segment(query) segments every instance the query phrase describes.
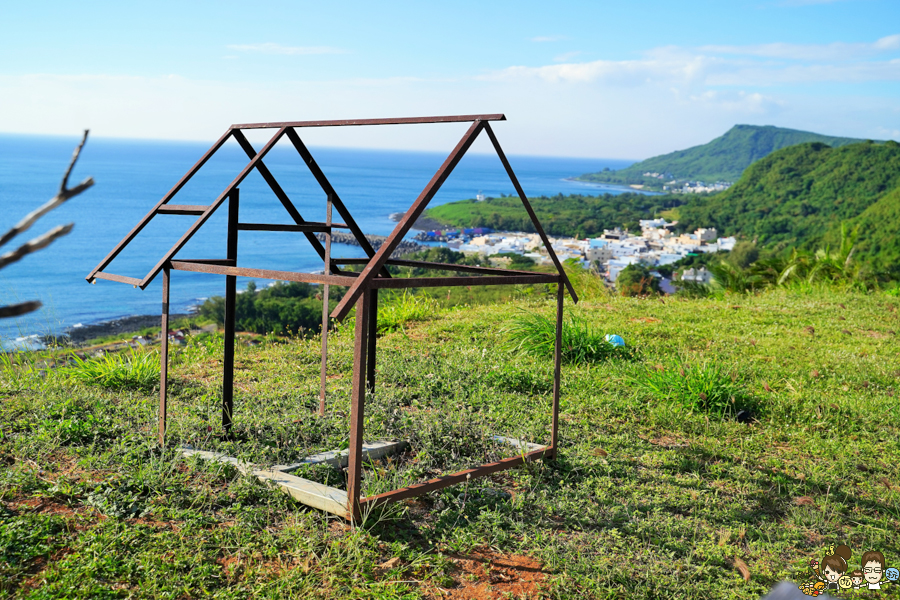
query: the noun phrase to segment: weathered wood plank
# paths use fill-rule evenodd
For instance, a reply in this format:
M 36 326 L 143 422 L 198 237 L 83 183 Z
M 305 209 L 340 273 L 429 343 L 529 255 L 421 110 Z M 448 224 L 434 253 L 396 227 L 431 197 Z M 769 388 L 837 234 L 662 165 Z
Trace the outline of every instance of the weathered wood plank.
M 272 467 L 272 471 L 290 472 L 296 470 L 305 465 L 328 464 L 336 468 L 347 466 L 349 459 L 349 449 L 330 451 L 309 456 L 296 463 L 285 465 L 277 465 Z M 363 460 L 368 459 L 375 460 L 391 454 L 400 452 L 407 446 L 407 442 L 383 441 L 364 443 L 362 448 Z

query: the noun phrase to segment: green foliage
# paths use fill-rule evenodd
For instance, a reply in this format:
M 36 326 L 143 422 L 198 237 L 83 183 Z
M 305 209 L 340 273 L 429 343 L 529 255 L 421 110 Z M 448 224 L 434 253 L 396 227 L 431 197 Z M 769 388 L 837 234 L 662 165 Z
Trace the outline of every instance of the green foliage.
M 794 247 L 809 251 L 829 243 L 838 244 L 840 237 L 840 223 L 846 222 L 851 226 L 861 225 L 861 239 L 858 249 L 859 257 L 877 268 L 888 268 L 900 262 L 900 246 L 896 233 L 900 209 L 900 144 L 861 143 L 832 148 L 820 143 L 809 143 L 780 150 L 753 164 L 736 184 L 724 192 L 706 197 L 696 197 L 680 208 L 681 224 L 688 230 L 698 227 L 716 227 L 722 235 L 740 235 L 747 239 L 758 238 L 760 244 L 778 247 Z
M 278 282 L 261 290 L 257 290 L 255 283 L 251 281 L 244 292 L 237 295 L 235 304 L 236 326 L 237 330 L 261 333 L 280 333 L 297 334 L 304 331 L 315 332 L 321 330 L 322 316 L 322 287 L 300 282 Z M 223 297 L 212 297 L 204 302 L 200 309 L 201 316 L 214 320 L 220 325 L 224 325 L 225 301 Z M 333 308 L 343 295 L 343 289 L 331 286 L 329 292 L 329 305 Z
M 157 351 L 146 351 L 130 348 L 126 351 L 105 353 L 101 356 L 83 359 L 73 353 L 71 359 L 71 365 L 60 369 L 62 374 L 87 384 L 118 390 L 130 390 L 149 391 L 159 384 L 160 372 L 160 357 Z
M 664 181 L 643 177 L 644 172 L 667 173 L 678 179 L 711 182 L 723 180 L 732 182 L 737 181 L 748 166 L 777 150 L 798 144 L 816 142 L 835 147 L 861 142 L 857 139 L 826 136 L 814 133 L 769 126 L 736 125 L 728 132 L 706 144 L 647 159 L 622 170 L 581 175 L 580 180 L 627 184 L 646 184 L 661 186 Z
M 654 295 L 660 293 L 660 284 L 659 279 L 651 274 L 650 270 L 646 265 L 640 264 L 631 264 L 621 270 L 616 280 L 616 287 L 620 294 L 624 296 L 637 296 Z
M 733 264 L 743 269 L 748 267 L 759 258 L 759 250 L 755 243 L 744 241 L 740 241 L 733 248 L 728 255 L 728 260 Z
M 690 412 L 702 412 L 720 417 L 736 414 L 738 410 L 754 407 L 756 403 L 747 392 L 742 376 L 737 371 L 730 371 L 720 364 L 713 362 L 704 362 L 696 364 L 685 364 L 663 367 L 649 368 L 635 380 L 654 400 L 674 402 Z
M 28 565 L 38 558 L 47 557 L 62 545 L 66 537 L 67 529 L 65 521 L 58 516 L 51 515 L 31 514 L 18 515 L 0 505 L 0 591 L 10 591 L 7 581 L 7 574 Z
M 565 363 L 581 364 L 590 363 L 615 358 L 632 358 L 633 352 L 629 347 L 616 346 L 606 341 L 605 334 L 597 330 L 586 318 L 570 314 L 562 323 L 562 347 L 561 358 Z M 505 329 L 508 346 L 514 351 L 527 353 L 539 357 L 550 358 L 554 356 L 556 337 L 556 321 L 536 313 L 524 313 L 515 318 Z
M 512 253 L 500 253 L 493 256 L 495 258 L 509 258 L 509 269 L 525 270 L 536 265 L 536 261 L 532 258 L 520 254 Z
M 604 230 L 636 223 L 642 219 L 652 218 L 660 212 L 683 203 L 686 199 L 680 195 L 652 195 L 632 193 L 618 195 L 607 194 L 600 196 L 575 195 L 531 198 L 530 201 L 543 228 L 549 235 L 562 236 L 589 237 L 602 234 Z M 469 200 L 458 201 L 427 209 L 424 214 L 429 218 L 449 226 L 464 227 L 488 227 L 496 230 L 509 231 L 536 232 L 519 198 L 515 196 L 497 198 L 489 198 L 483 201 Z
M 434 299 L 425 294 L 415 295 L 404 289 L 402 294 L 397 295 L 382 302 L 379 302 L 377 328 L 380 333 L 385 333 L 404 330 L 404 325 L 411 322 L 422 321 L 432 317 L 438 308 L 437 303 Z

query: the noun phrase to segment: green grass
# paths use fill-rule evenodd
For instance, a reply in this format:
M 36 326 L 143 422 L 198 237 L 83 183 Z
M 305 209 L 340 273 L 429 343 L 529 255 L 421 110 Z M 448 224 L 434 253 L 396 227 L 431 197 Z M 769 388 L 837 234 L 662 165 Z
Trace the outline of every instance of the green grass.
M 71 358 L 72 366 L 60 369 L 61 373 L 77 381 L 92 385 L 97 385 L 114 390 L 131 389 L 149 391 L 160 381 L 160 359 L 158 351 L 146 351 L 130 348 L 120 352 L 109 352 L 97 357 L 83 358 L 73 354 Z
M 319 340 L 301 337 L 236 348 L 235 440 L 221 439 L 221 336 L 207 336 L 177 350 L 171 364 L 169 445 L 163 451 L 155 445 L 157 398 L 153 389 L 110 388 L 82 383 L 62 370 L 8 364 L 0 370 L 0 595 L 15 598 L 423 598 L 467 582 L 453 558 L 473 551 L 529 555 L 540 561 L 548 579 L 543 593 L 550 598 L 759 598 L 780 579 L 801 577 L 812 558 L 821 560 L 829 544 L 847 543 L 856 569 L 862 550 L 880 549 L 893 566 L 900 560 L 900 406 L 900 363 L 897 352 L 900 299 L 883 293 L 775 290 L 754 296 L 725 295 L 722 299 L 649 299 L 608 296 L 600 288 L 566 311 L 599 333 L 619 333 L 635 351 L 634 359 L 563 364 L 559 458 L 478 479 L 370 514 L 357 531 L 223 465 L 179 458 L 172 448 L 184 443 L 269 465 L 347 444 L 353 331 L 342 327 L 331 337 L 327 416 L 317 418 Z M 512 303 L 447 309 L 380 337 L 376 391 L 366 399 L 366 439 L 405 439 L 408 453 L 365 466 L 363 491 L 370 494 L 517 453 L 490 440 L 495 433 L 545 443 L 548 438 L 553 360 L 507 348 L 505 330 L 524 313 L 553 315 L 555 300 L 535 295 Z M 731 395 L 758 403 L 757 420 L 747 423 L 713 417 Z M 318 467 L 303 475 L 342 488 L 344 473 Z M 749 582 L 734 567 L 736 559 L 747 563 Z M 396 569 L 378 568 L 394 556 L 402 560 Z M 695 404 L 701 390 L 710 405 Z M 643 381 L 658 376 L 655 390 Z
M 406 324 L 425 320 L 432 317 L 435 313 L 437 308 L 437 302 L 427 294 L 414 295 L 405 290 L 401 293 L 379 304 L 377 325 L 379 333 L 387 333 L 404 330 Z
M 626 346 L 615 346 L 606 340 L 606 334 L 597 331 L 586 317 L 569 314 L 568 318 L 563 317 L 561 336 L 561 358 L 563 362 L 578 364 L 590 363 L 613 358 L 632 358 L 633 351 Z M 524 312 L 512 320 L 505 330 L 507 335 L 508 345 L 513 351 L 525 353 L 540 357 L 550 358 L 554 356 L 556 340 L 556 319 L 532 312 Z
M 700 411 L 720 417 L 737 414 L 740 410 L 757 408 L 756 403 L 747 391 L 741 374 L 736 371 L 730 371 L 720 363 L 712 362 L 703 362 L 699 364 L 681 364 L 668 366 L 658 365 L 649 368 L 635 379 L 637 384 L 645 389 L 653 400 L 675 402 L 687 411 Z

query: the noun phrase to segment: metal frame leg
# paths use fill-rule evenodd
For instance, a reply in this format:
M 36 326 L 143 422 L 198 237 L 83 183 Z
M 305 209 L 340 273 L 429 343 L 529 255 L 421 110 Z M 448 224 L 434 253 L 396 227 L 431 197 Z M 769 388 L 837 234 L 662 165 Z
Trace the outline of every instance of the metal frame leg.
M 162 295 L 161 336 L 160 359 L 160 389 L 159 406 L 158 437 L 159 445 L 164 447 L 167 422 L 167 391 L 168 369 L 168 333 L 170 282 L 170 268 L 166 265 L 163 270 Z
M 223 390 L 222 395 L 222 425 L 226 436 L 230 436 L 233 422 L 233 398 L 235 323 L 236 285 L 236 276 L 227 275 L 226 282 L 224 328 Z M 226 258 L 236 261 L 237 255 L 239 196 L 239 192 L 236 187 L 229 196 L 229 204 L 227 244 Z
M 561 362 L 563 313 L 565 293 L 565 289 L 562 283 L 559 283 L 557 293 L 556 334 L 554 354 L 554 374 L 553 387 L 551 448 L 550 457 L 556 458 L 558 447 L 559 415 L 560 392 L 561 382 Z
M 356 315 L 353 378 L 352 386 L 348 473 L 347 477 L 348 509 L 354 522 L 358 523 L 361 517 L 360 510 L 362 446 L 364 434 L 364 421 L 366 384 L 369 319 L 371 312 L 371 290 L 366 289 L 356 304 Z

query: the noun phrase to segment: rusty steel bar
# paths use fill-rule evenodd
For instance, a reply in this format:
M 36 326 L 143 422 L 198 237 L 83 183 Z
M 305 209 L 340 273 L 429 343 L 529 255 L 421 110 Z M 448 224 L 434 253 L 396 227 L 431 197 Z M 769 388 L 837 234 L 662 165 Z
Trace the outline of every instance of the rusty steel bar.
M 164 446 L 167 421 L 167 393 L 168 371 L 168 334 L 170 283 L 170 270 L 167 266 L 163 268 L 162 297 L 161 331 L 160 354 L 160 384 L 158 430 L 158 440 L 160 446 Z
M 526 271 L 503 269 L 499 268 L 452 264 L 400 259 L 389 259 L 384 263 L 388 266 L 401 266 L 426 269 L 431 270 L 440 270 L 479 273 L 499 275 L 534 275 L 535 271 Z M 369 263 L 368 259 L 358 258 L 348 258 L 344 259 L 335 259 L 335 262 L 342 265 L 365 264 Z
M 327 366 L 328 344 L 329 314 L 330 309 L 329 302 L 330 285 L 326 283 L 323 287 L 323 302 L 322 319 L 321 342 L 321 379 L 320 392 L 319 415 L 324 416 L 325 410 L 327 387 Z M 331 231 L 329 229 L 325 237 L 325 246 L 324 275 L 330 275 L 331 253 Z M 330 224 L 332 219 L 332 197 L 329 193 L 326 200 L 326 224 Z
M 548 238 L 518 180 L 500 145 L 489 124 L 485 122 L 484 127 L 493 145 L 525 208 L 535 228 L 547 249 L 548 253 L 564 282 L 574 302 L 578 303 L 578 298 L 576 293 L 566 274 L 564 269 L 550 243 Z
M 242 223 L 237 226 L 240 231 L 260 231 L 283 232 L 322 232 L 326 233 L 335 228 L 340 228 L 341 224 L 326 225 L 325 223 L 311 222 L 308 221 L 302 224 L 291 225 L 283 224 Z
M 226 278 L 225 313 L 224 318 L 224 350 L 223 373 L 222 410 L 222 423 L 226 437 L 230 436 L 233 420 L 233 395 L 235 328 L 236 324 L 236 276 L 229 274 Z M 226 256 L 230 260 L 237 261 L 238 239 L 237 225 L 239 218 L 239 189 L 234 187 L 229 197 Z
M 378 289 L 371 289 L 370 293 L 368 347 L 367 358 L 366 386 L 369 393 L 374 393 L 376 373 L 377 329 L 378 301 Z
M 354 356 L 351 404 L 349 450 L 347 473 L 348 510 L 354 522 L 358 523 L 361 517 L 360 507 L 362 448 L 364 433 L 364 422 L 366 389 L 367 357 L 369 327 L 368 323 L 371 312 L 371 290 L 365 290 L 356 305 Z
M 531 274 L 529 275 L 486 276 L 452 277 L 397 278 L 388 280 L 379 278 L 373 279 L 370 286 L 374 289 L 396 289 L 430 287 L 455 287 L 477 285 L 519 285 L 544 283 L 549 284 L 559 282 L 561 278 L 555 274 Z
M 175 205 L 167 204 L 159 207 L 156 214 L 192 215 L 202 215 L 209 207 L 206 205 Z
M 551 453 L 549 457 L 556 459 L 558 448 L 559 412 L 560 398 L 561 376 L 562 336 L 564 301 L 565 295 L 563 286 L 559 283 L 557 291 L 556 332 L 555 336 L 554 357 L 554 367 L 551 434 L 551 442 L 550 447 Z
M 387 503 L 421 495 L 430 492 L 464 482 L 469 479 L 486 475 L 540 459 L 548 453 L 549 449 L 540 449 L 521 455 L 482 465 L 456 473 L 433 479 L 419 484 L 415 484 L 388 492 L 364 498 L 359 503 L 364 507 Z
M 502 121 L 507 119 L 504 114 L 485 114 L 483 115 L 468 115 L 398 118 L 386 118 L 342 120 L 298 121 L 237 124 L 232 125 L 232 129 L 257 129 L 291 127 L 326 127 L 380 125 L 413 124 L 448 123 L 482 121 Z
M 344 205 L 342 201 L 306 146 L 294 129 L 290 128 L 287 131 L 287 136 L 301 157 L 320 186 L 346 223 L 347 227 L 355 237 L 360 246 L 369 257 L 375 256 L 375 251 L 363 232 Z M 387 277 L 391 277 L 385 268 L 381 273 Z
M 140 285 L 142 289 L 146 288 L 159 272 L 164 264 L 170 261 L 173 257 L 208 219 L 230 194 L 233 189 L 237 188 L 240 184 L 279 140 L 284 135 L 285 129 L 280 129 L 264 147 L 245 167 L 223 192 L 195 222 L 189 229 L 143 279 Z
M 236 260 L 228 259 L 178 259 L 177 262 L 188 263 L 202 264 L 213 265 L 232 266 L 236 266 Z
M 307 223 L 303 218 L 283 189 L 262 161 L 261 159 L 257 165 L 257 170 L 297 225 L 302 225 Z M 253 147 L 240 130 L 235 130 L 234 135 L 236 140 L 250 159 L 254 159 L 257 153 Z M 324 248 L 320 242 L 311 231 L 303 231 L 307 239 L 322 259 L 324 260 Z
M 136 278 L 101 272 L 98 272 L 93 276 L 97 279 L 101 279 L 124 283 L 130 284 L 136 287 L 141 284 L 141 280 Z
M 382 269 L 386 260 L 390 257 L 396 247 L 437 192 L 487 123 L 479 120 L 474 122 L 426 186 L 370 262 L 364 269 L 358 279 L 348 291 L 332 313 L 332 318 L 343 319 L 349 311 L 351 305 L 357 300 L 365 286 L 369 285 L 376 272 Z
M 114 248 L 87 276 L 86 280 L 90 282 L 94 279 L 98 272 L 107 267 L 118 255 L 139 233 L 157 213 L 158 209 L 169 201 L 217 151 L 233 133 L 230 127 L 175 185 Z
M 322 275 L 318 274 L 227 266 L 214 264 L 198 263 L 176 260 L 172 260 L 171 265 L 174 270 L 217 274 L 276 280 L 337 285 L 342 286 L 350 286 L 357 278 L 358 274 L 350 273 L 339 275 Z

